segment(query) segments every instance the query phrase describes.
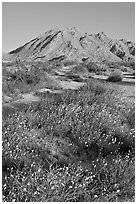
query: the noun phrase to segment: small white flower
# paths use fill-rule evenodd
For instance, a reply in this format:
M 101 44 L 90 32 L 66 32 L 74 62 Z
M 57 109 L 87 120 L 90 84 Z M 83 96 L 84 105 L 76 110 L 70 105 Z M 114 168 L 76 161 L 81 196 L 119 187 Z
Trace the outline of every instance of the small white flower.
M 54 186 L 52 186 L 51 188 L 53 191 L 54 187 Z
M 41 169 L 40 167 L 38 170 L 38 174 L 41 170 Z
M 114 187 L 117 187 L 117 184 L 114 184 Z
M 97 198 L 99 196 L 95 195 L 94 194 L 94 198 Z

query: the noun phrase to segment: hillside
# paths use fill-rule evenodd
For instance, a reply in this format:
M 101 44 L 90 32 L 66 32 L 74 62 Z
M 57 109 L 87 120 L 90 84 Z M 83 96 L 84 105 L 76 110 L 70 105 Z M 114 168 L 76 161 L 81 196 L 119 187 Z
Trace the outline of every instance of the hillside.
M 121 40 L 113 40 L 106 36 L 103 32 L 96 34 L 92 34 L 82 33 L 75 28 L 66 29 L 66 30 L 55 29 L 48 31 L 32 40 L 28 42 L 24 45 L 8 53 L 16 59 L 17 58 L 24 60 L 29 60 L 44 61 L 48 60 L 53 61 L 59 60 L 58 61 L 66 60 L 82 62 L 83 61 L 106 62 L 119 62 L 123 61 L 134 60 L 135 51 L 135 47 L 134 43 L 129 42 Z

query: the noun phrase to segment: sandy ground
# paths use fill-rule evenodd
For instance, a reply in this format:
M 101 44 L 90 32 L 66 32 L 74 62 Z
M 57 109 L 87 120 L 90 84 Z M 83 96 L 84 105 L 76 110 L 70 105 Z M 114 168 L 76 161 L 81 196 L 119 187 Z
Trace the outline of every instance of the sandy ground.
M 35 101 L 39 101 L 40 99 L 40 97 L 34 96 L 33 93 L 29 93 L 31 94 L 26 94 L 22 95 L 23 99 L 18 100 L 17 102 L 21 102 L 28 103 Z
M 77 89 L 82 86 L 86 84 L 82 82 L 68 81 L 61 81 L 59 82 L 62 88 L 65 89 Z

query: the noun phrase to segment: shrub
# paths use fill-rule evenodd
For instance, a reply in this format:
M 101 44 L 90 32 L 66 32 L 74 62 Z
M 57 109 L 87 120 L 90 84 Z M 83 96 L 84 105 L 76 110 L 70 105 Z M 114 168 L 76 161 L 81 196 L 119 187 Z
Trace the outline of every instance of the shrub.
M 82 73 L 86 73 L 87 71 L 87 67 L 85 63 L 78 63 L 73 67 L 72 72 L 75 73 L 79 73 L 77 74 Z
M 128 68 L 124 66 L 121 66 L 120 68 L 122 72 L 127 72 L 128 70 Z
M 112 82 L 117 82 L 122 81 L 122 77 L 120 73 L 116 71 L 114 71 L 114 73 L 113 71 L 107 79 L 107 81 Z
M 101 71 L 101 68 L 94 62 L 90 62 L 87 64 L 87 68 L 89 72 L 96 72 L 94 73 Z

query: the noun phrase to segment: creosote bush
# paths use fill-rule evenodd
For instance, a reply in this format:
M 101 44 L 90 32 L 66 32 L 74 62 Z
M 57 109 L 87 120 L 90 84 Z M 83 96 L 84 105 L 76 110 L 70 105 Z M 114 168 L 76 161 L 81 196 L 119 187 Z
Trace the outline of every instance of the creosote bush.
M 107 81 L 112 82 L 117 82 L 122 81 L 122 76 L 119 72 L 115 71 L 114 72 L 113 71 L 107 79 Z

